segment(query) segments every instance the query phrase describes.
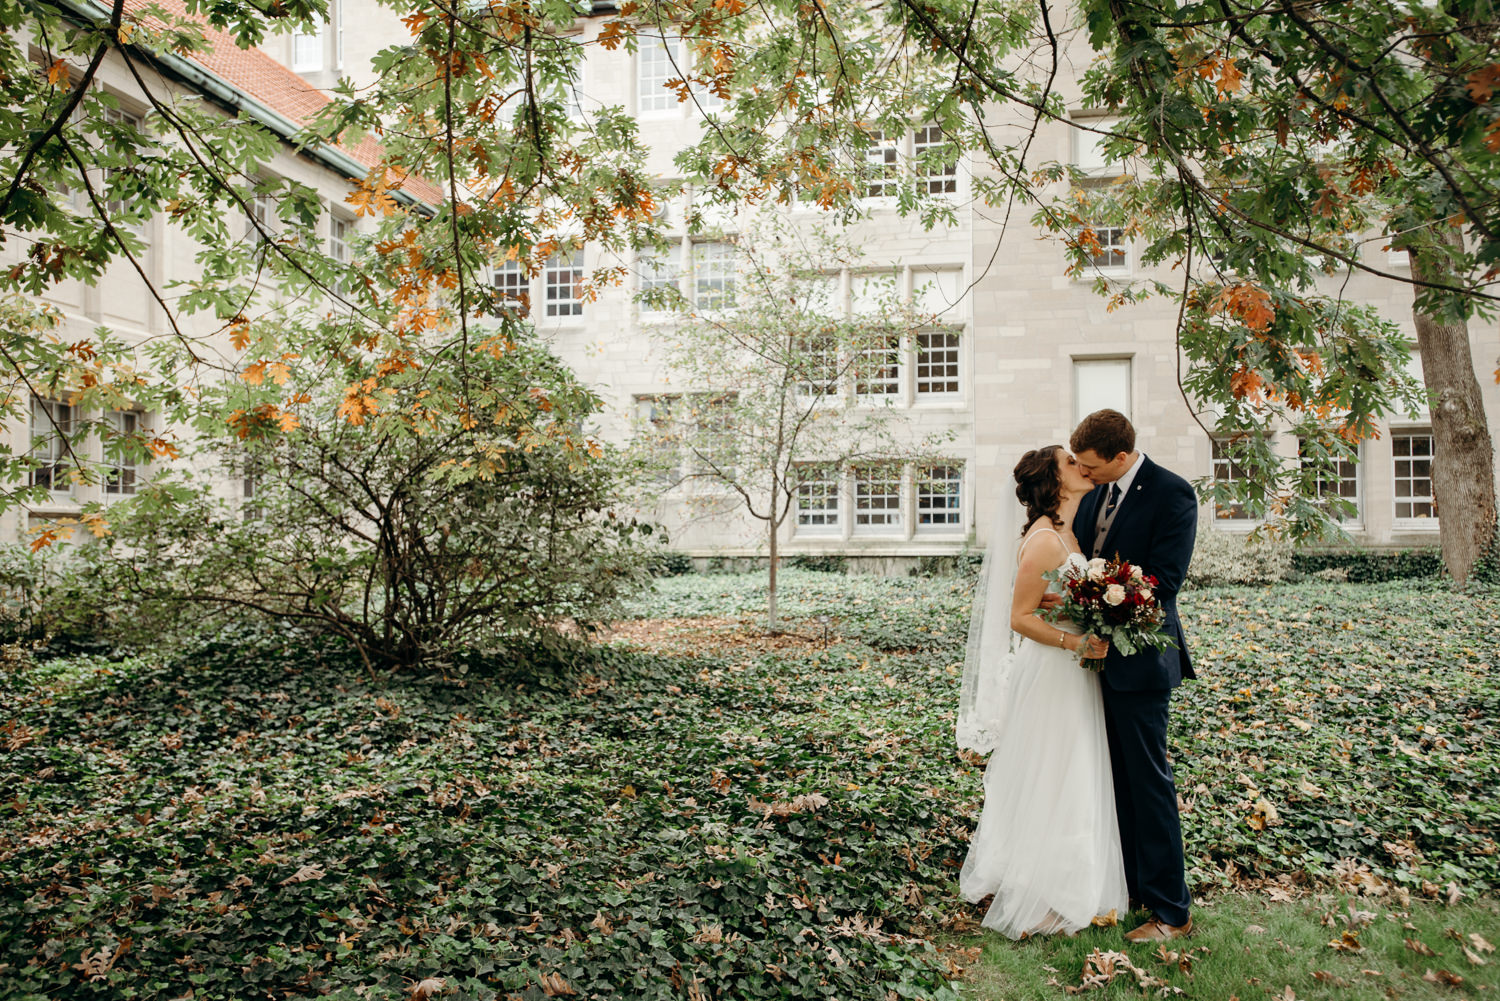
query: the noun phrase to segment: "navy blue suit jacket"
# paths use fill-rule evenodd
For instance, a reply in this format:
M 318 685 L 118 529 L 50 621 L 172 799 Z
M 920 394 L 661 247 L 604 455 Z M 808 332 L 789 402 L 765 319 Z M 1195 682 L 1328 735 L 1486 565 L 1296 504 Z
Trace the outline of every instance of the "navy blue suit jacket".
M 1193 552 L 1199 503 L 1189 482 L 1145 457 L 1100 549 L 1100 556 L 1111 559 L 1119 555 L 1158 579 L 1156 593 L 1164 612 L 1166 629 L 1179 645 L 1159 651 L 1150 647 L 1128 658 L 1112 647 L 1105 661 L 1104 676 L 1109 686 L 1120 691 L 1170 690 L 1195 675 L 1179 619 L 1177 600 Z M 1098 511 L 1104 502 L 1108 485 L 1101 485 L 1083 499 L 1074 518 L 1074 533 L 1085 556 L 1092 556 Z

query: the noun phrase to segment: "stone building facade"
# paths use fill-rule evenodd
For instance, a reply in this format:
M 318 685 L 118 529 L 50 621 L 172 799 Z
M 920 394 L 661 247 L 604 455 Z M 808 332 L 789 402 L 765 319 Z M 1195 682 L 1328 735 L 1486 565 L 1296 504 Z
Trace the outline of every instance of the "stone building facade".
M 288 139 L 328 101 L 320 90 L 259 49 L 241 50 L 230 35 L 205 27 L 210 46 L 204 53 L 162 56 L 152 83 L 158 100 L 197 99 L 222 112 L 226 121 L 249 119 Z M 91 284 L 69 279 L 51 287 L 42 300 L 60 313 L 63 322 L 56 335 L 68 343 L 88 341 L 101 326 L 127 341 L 141 342 L 171 333 L 167 315 L 128 261 L 116 260 L 101 279 Z M 330 147 L 298 150 L 287 141 L 259 169 L 262 176 L 291 179 L 318 191 L 325 206 L 316 230 L 335 256 L 345 251 L 362 224 L 345 202 L 355 178 L 364 177 L 379 150 L 370 142 L 351 149 Z M 59 453 L 57 471 L 37 471 L 50 488 L 46 501 L 0 515 L 0 540 L 24 541 L 37 526 L 77 515 L 85 503 L 121 500 L 152 474 L 151 465 L 119 459 L 104 483 L 78 484 L 66 475 L 67 461 Z M 161 211 L 135 225 L 146 246 L 139 262 L 159 292 L 173 282 L 190 280 L 200 272 L 195 258 L 202 246 L 170 221 Z M 101 415 L 80 413 L 63 399 L 32 402 L 28 425 L 0 429 L 3 439 L 13 450 L 43 456 L 60 449 L 54 427 Z M 146 122 L 152 104 L 118 54 L 111 52 L 99 67 L 93 86 L 116 97 L 119 117 Z M 231 364 L 236 354 L 212 317 L 197 315 L 178 317 L 185 334 L 203 339 L 218 361 Z M 132 409 L 104 414 L 123 430 L 187 435 L 188 429 L 165 427 L 163 415 Z M 12 235 L 0 255 L 0 266 L 11 267 L 26 251 L 24 234 Z M 86 0 L 68 0 L 77 17 L 107 21 L 109 10 Z M 261 199 L 251 205 L 259 220 L 275 231 L 275 208 Z M 231 498 L 253 490 L 252 480 L 226 479 L 222 488 Z M 230 229 L 247 242 L 261 239 L 248 219 Z M 416 194 L 432 201 L 441 196 L 437 190 L 414 180 Z M 103 462 L 102 444 L 88 441 L 86 458 Z M 169 0 L 164 6 L 182 13 L 181 0 Z M 40 61 L 42 51 L 33 39 L 33 55 Z
M 1144 452 L 1190 479 L 1233 474 L 1179 392 L 1174 307 L 1161 299 L 1108 312 L 1089 275 L 1068 277 L 1061 245 L 1039 233 L 1019 210 L 1006 222 L 971 196 L 971 177 L 984 163 L 962 163 L 950 174 L 911 176 L 912 158 L 932 136 L 916 122 L 909 133 L 889 141 L 894 183 L 918 183 L 954 204 L 955 221 L 929 230 L 897 212 L 888 188 L 871 186 L 867 216 L 845 234 L 863 253 L 857 264 L 828 274 L 835 301 L 857 311 L 869 277 L 894 274 L 900 288 L 938 316 L 932 325 L 904 339 L 883 400 L 908 416 L 912 435 L 944 431 L 950 443 L 940 461 L 885 470 L 853 470 L 810 491 L 781 533 L 783 554 L 838 554 L 886 566 L 960 553 L 989 543 L 989 518 L 1020 452 L 1040 444 L 1065 441 L 1079 416 L 1103 406 L 1117 407 L 1133 418 Z M 536 326 L 554 348 L 606 400 L 605 434 L 625 441 L 656 402 L 692 388 L 673 384 L 657 345 L 671 318 L 638 302 L 640 290 L 675 280 L 685 296 L 720 295 L 736 274 L 735 219 L 719 218 L 724 235 L 696 238 L 684 225 L 693 191 L 665 208 L 676 237 L 676 260 L 614 259 L 593 247 L 552 261 L 535 277 L 502 266 L 491 277 L 503 290 L 528 293 Z M 411 36 L 394 14 L 370 0 L 332 0 L 325 29 L 270 38 L 262 51 L 230 57 L 247 65 L 202 67 L 228 88 L 290 120 L 305 114 L 341 76 L 368 85 L 374 54 Z M 1430 481 L 1431 434 L 1425 413 L 1385 422 L 1337 487 L 1359 507 L 1347 528 L 1356 542 L 1373 546 L 1431 545 L 1438 541 Z M 578 115 L 607 104 L 622 104 L 637 118 L 654 173 L 672 178 L 674 158 L 703 128 L 692 105 L 679 103 L 665 85 L 684 53 L 670 43 L 642 41 L 638 53 L 592 45 L 604 18 L 584 18 L 575 37 L 590 52 L 575 92 Z M 706 517 L 688 506 L 684 487 L 663 496 L 655 511 L 680 550 L 698 558 L 764 555 L 762 525 L 732 513 Z M 161 327 L 143 288 L 114 273 L 97 289 L 61 287 L 55 300 L 83 330 L 100 323 L 149 334 Z M 353 221 L 339 214 L 349 172 L 336 163 L 284 149 L 265 169 L 285 172 L 329 193 L 328 227 Z M 1411 288 L 1397 281 L 1359 275 L 1329 279 L 1352 301 L 1370 303 L 1411 333 Z M 1043 123 L 1033 146 L 1033 160 L 1103 166 L 1088 136 L 1064 123 Z M 1500 427 L 1500 389 L 1487 374 L 1500 349 L 1500 331 L 1494 321 L 1475 321 L 1470 334 L 1492 428 Z M 193 249 L 157 218 L 151 222 L 152 268 L 161 277 L 191 274 Z M 1135 247 L 1105 231 L 1099 265 L 1112 281 L 1143 277 Z M 586 303 L 575 288 L 582 275 L 619 262 L 634 278 Z M 1254 527 L 1237 512 L 1203 508 L 1201 520 L 1229 532 Z M 100 79 L 128 104 L 135 99 L 122 72 L 107 65 Z M 1372 238 L 1365 253 L 1395 273 L 1407 267 Z M 1298 443 L 1281 434 L 1276 447 L 1295 457 Z M 1069 103 L 1080 121 L 1089 115 L 1074 92 Z M 1009 127 L 998 108 L 996 129 Z

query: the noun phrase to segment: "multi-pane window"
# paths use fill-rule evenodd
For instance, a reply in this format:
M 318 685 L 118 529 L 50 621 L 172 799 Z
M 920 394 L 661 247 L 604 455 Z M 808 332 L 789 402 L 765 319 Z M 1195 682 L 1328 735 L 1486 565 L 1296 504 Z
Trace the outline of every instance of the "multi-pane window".
M 859 347 L 855 367 L 856 394 L 861 396 L 882 397 L 895 397 L 901 393 L 901 348 L 899 335 L 892 333 L 870 335 Z
M 901 467 L 896 465 L 876 465 L 855 468 L 854 473 L 854 531 L 888 532 L 900 529 L 902 524 L 901 509 L 902 477 Z
M 805 396 L 821 396 L 834 395 L 839 392 L 839 354 L 837 340 L 829 335 L 814 335 L 794 338 L 793 345 L 794 354 L 793 363 L 796 369 L 798 390 Z
M 918 468 L 916 478 L 916 526 L 918 531 L 941 531 L 957 529 L 961 524 L 961 503 L 962 467 L 955 465 L 940 465 Z
M 106 451 L 106 474 L 104 488 L 107 495 L 131 495 L 135 493 L 139 465 L 130 443 L 120 440 L 135 436 L 139 429 L 139 414 L 129 411 L 110 411 L 107 417 L 117 438 Z
M 259 242 L 268 238 L 267 234 L 273 233 L 277 217 L 274 203 L 269 193 L 259 193 L 254 195 L 247 201 L 248 213 L 245 223 L 245 237 L 253 242 Z
M 292 33 L 292 68 L 294 72 L 316 72 L 324 69 L 324 25 L 319 25 L 310 33 L 299 28 Z
M 1090 264 L 1097 270 L 1120 271 L 1126 270 L 1129 264 L 1127 235 L 1122 227 L 1092 227 L 1087 231 L 1093 234 L 1093 243 L 1085 242 Z
M 641 294 L 640 307 L 642 312 L 661 312 L 671 309 L 675 292 L 679 291 L 679 263 L 680 245 L 674 242 L 666 252 L 654 250 L 643 251 L 638 260 L 639 290 Z
M 957 163 L 945 163 L 945 148 L 947 144 L 938 126 L 928 126 L 916 131 L 913 137 L 913 161 L 918 190 L 933 194 L 953 193 L 957 191 Z
M 871 145 L 865 150 L 866 168 L 866 197 L 881 197 L 894 196 L 898 193 L 900 180 L 900 136 L 887 136 L 876 131 L 871 137 Z
M 677 396 L 637 396 L 635 400 L 637 422 L 642 433 L 649 435 L 653 452 L 658 456 L 654 476 L 661 487 L 671 486 L 680 482 L 683 474 L 680 461 L 679 441 L 673 425 L 674 411 L 678 400 Z
M 124 225 L 140 236 L 143 231 L 143 225 L 139 219 L 129 220 L 125 216 L 136 214 L 131 210 L 138 207 L 125 198 L 116 197 L 107 200 L 106 206 L 111 220 Z M 140 133 L 143 128 L 143 121 L 141 117 L 116 108 L 106 107 L 102 113 L 103 121 Z M 123 168 L 111 167 L 103 170 L 104 186 L 106 191 L 117 184 L 118 180 L 126 174 Z
M 1434 439 L 1430 431 L 1422 430 L 1393 432 L 1391 440 L 1394 460 L 1393 481 L 1395 501 L 1395 518 L 1400 519 L 1428 519 L 1437 517 L 1437 506 L 1434 498 L 1432 479 L 1432 463 L 1435 452 Z
M 513 311 L 523 316 L 529 312 L 530 286 L 528 278 L 518 259 L 510 259 L 491 270 L 491 283 L 496 293 L 496 314 Z
M 1114 409 L 1129 419 L 1131 415 L 1131 358 L 1111 358 L 1107 359 L 1075 359 L 1073 363 L 1074 389 L 1073 423 L 1078 425 L 1086 415 L 1102 409 Z
M 30 473 L 31 485 L 44 487 L 55 494 L 72 494 L 72 484 L 68 472 L 66 438 L 71 432 L 75 408 L 58 402 L 32 399 L 30 457 L 38 464 Z
M 546 315 L 550 317 L 579 316 L 583 315 L 583 253 L 581 249 L 554 254 L 548 261 L 544 272 Z
M 696 243 L 693 247 L 693 278 L 695 306 L 701 310 L 716 310 L 733 308 L 735 304 L 735 252 L 732 244 L 722 242 Z
M 837 531 L 840 525 L 840 503 L 839 474 L 836 467 L 810 464 L 798 467 L 796 485 L 796 527 L 799 532 L 816 532 Z
M 1351 510 L 1335 512 L 1338 520 L 1357 521 L 1360 517 L 1359 467 L 1353 459 L 1340 456 L 1333 460 L 1331 470 L 1323 469 L 1317 472 L 1315 480 L 1316 495 L 1321 501 L 1328 502 L 1338 498 L 1350 505 Z M 1306 470 L 1313 465 L 1312 459 L 1307 455 L 1308 447 L 1306 440 L 1299 440 L 1299 454 L 1302 467 Z
M 1215 483 L 1233 484 L 1242 482 L 1247 479 L 1245 471 L 1232 457 L 1229 443 L 1215 438 L 1212 443 L 1212 461 L 1213 479 Z M 1235 501 L 1224 504 L 1215 503 L 1215 518 L 1223 520 L 1246 520 L 1250 516 L 1242 503 Z
M 678 42 L 665 40 L 660 36 L 638 35 L 637 84 L 638 110 L 642 112 L 667 111 L 675 109 L 679 102 L 676 94 L 667 85 L 667 81 L 681 77 L 677 65 L 681 63 L 681 47 Z
M 353 231 L 353 225 L 349 221 L 333 215 L 330 219 L 330 228 L 328 242 L 328 251 L 331 258 L 341 264 L 348 264 L 350 259 L 349 239 Z
M 916 395 L 921 396 L 954 395 L 960 393 L 960 355 L 959 334 L 952 331 L 925 331 L 917 334 L 915 339 L 917 354 L 915 361 Z
M 913 185 L 919 194 L 950 194 L 958 191 L 958 171 L 956 163 L 949 162 L 952 148 L 938 126 L 924 126 L 914 131 L 897 134 L 882 132 L 871 132 L 871 145 L 865 149 L 865 195 L 872 198 L 897 196 L 903 184 Z

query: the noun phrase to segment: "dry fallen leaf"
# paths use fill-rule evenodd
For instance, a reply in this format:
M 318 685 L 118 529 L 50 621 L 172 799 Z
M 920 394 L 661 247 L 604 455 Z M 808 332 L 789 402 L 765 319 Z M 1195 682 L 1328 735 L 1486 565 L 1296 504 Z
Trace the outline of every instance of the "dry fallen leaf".
M 1464 982 L 1463 978 L 1444 969 L 1435 971 L 1428 969 L 1424 974 L 1422 979 L 1427 982 L 1434 983 L 1441 983 L 1456 987 Z
M 409 996 L 414 1001 L 418 1001 L 429 998 L 433 995 L 444 991 L 447 982 L 440 978 L 427 978 L 415 983 Z
M 1420 940 L 1412 938 L 1405 938 L 1404 941 L 1406 948 L 1421 955 L 1430 957 L 1437 955 L 1430 947 Z
M 1496 947 L 1487 941 L 1477 933 L 1470 933 L 1468 937 L 1475 950 L 1484 953 L 1491 953 L 1496 951 Z
M 1342 932 L 1340 937 L 1329 942 L 1329 947 L 1342 952 L 1357 952 L 1362 951 L 1357 930 L 1347 929 Z
M 1487 961 L 1466 945 L 1460 947 L 1466 959 L 1473 965 L 1478 966 L 1487 965 Z

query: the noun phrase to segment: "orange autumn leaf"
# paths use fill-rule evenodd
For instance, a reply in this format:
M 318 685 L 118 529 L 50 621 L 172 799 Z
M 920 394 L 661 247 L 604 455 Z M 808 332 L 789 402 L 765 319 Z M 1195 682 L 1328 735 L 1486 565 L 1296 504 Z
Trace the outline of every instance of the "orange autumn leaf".
M 1227 313 L 1253 331 L 1266 331 L 1275 317 L 1275 310 L 1266 291 L 1253 283 L 1245 282 L 1222 289 L 1214 301 L 1214 310 Z
M 1233 58 L 1225 58 L 1219 62 L 1219 78 L 1216 82 L 1216 87 L 1221 97 L 1226 96 L 1239 90 L 1242 83 L 1242 74 Z
M 51 64 L 47 70 L 47 78 L 50 85 L 55 86 L 66 83 L 69 79 L 69 71 L 67 63 L 63 59 L 58 59 Z
M 57 540 L 58 536 L 58 530 L 49 528 L 41 531 L 31 543 L 29 548 L 31 552 L 35 553 L 49 546 Z
M 1467 76 L 1466 88 L 1472 100 L 1480 104 L 1487 103 L 1493 96 L 1496 90 L 1500 88 L 1500 64 L 1490 64 L 1474 71 Z
M 180 455 L 180 450 L 175 444 L 158 436 L 150 440 L 147 445 L 153 455 L 159 458 L 177 459 Z
M 263 384 L 266 374 L 267 362 L 263 360 L 249 366 L 240 374 L 243 381 L 250 385 L 258 386 Z
M 1264 382 L 1260 375 L 1252 370 L 1241 367 L 1231 374 L 1230 381 L 1231 392 L 1236 399 L 1244 399 L 1248 397 L 1259 396 Z
M 229 329 L 231 345 L 237 351 L 244 351 L 250 342 L 250 328 L 249 319 L 241 315 L 234 318 Z

